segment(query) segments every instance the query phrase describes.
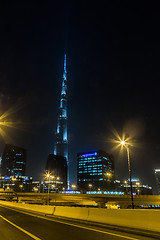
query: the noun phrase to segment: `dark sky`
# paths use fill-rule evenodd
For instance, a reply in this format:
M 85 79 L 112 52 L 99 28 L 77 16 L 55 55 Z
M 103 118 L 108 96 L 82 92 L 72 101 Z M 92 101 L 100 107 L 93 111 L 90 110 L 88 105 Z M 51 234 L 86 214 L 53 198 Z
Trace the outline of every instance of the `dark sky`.
M 5 141 L 27 149 L 27 175 L 31 175 L 35 178 L 41 178 L 44 169 L 48 154 L 53 152 L 54 138 L 62 77 L 64 52 L 67 54 L 68 88 L 69 97 L 68 102 L 68 124 L 71 173 L 71 179 L 75 184 L 76 178 L 76 156 L 77 152 L 89 151 L 101 149 L 113 154 L 115 158 L 116 177 L 122 181 L 128 178 L 127 159 L 126 153 L 119 155 L 118 151 L 113 151 L 113 146 L 107 139 L 113 137 L 111 129 L 116 129 L 120 134 L 125 130 L 137 142 L 139 147 L 131 149 L 132 172 L 134 177 L 139 177 L 144 184 L 149 184 L 155 188 L 154 168 L 160 168 L 160 143 L 159 138 L 160 130 L 159 91 L 160 67 L 160 38 L 159 34 L 160 16 L 159 6 L 149 4 L 145 1 L 107 1 L 106 5 L 100 2 L 86 1 L 47 1 L 31 1 L 15 1 L 11 3 L 4 1 L 0 7 L 0 110 L 1 114 L 11 107 L 15 112 L 6 118 L 10 121 L 15 121 L 20 129 L 3 128 L 11 139 L 4 139 L 0 136 L 0 150 L 2 154 Z

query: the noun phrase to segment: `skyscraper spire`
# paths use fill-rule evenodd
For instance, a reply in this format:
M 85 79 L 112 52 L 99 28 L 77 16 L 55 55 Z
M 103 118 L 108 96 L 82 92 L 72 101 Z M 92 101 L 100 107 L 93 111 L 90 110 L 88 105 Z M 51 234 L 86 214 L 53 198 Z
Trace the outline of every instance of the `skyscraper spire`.
M 64 72 L 66 72 L 66 53 L 64 56 Z
M 57 155 L 66 157 L 67 161 L 67 165 L 69 169 L 68 152 L 68 143 L 67 124 L 67 79 L 66 60 L 66 53 L 64 56 L 64 68 L 63 75 L 62 88 L 61 93 L 59 110 L 58 117 L 56 133 L 55 135 L 56 137 L 54 148 L 54 154 Z M 68 172 L 67 181 L 69 187 L 69 170 Z

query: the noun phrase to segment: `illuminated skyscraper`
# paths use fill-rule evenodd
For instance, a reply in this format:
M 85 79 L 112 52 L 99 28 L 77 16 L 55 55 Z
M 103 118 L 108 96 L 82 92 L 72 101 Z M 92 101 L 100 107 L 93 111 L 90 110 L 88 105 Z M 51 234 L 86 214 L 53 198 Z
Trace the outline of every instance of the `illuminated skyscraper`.
M 25 175 L 26 161 L 26 150 L 22 148 L 8 144 L 6 144 L 3 152 L 2 159 L 1 167 L 2 173 L 1 171 L 2 176 L 23 176 Z
M 160 169 L 155 169 L 154 172 L 155 170 L 156 184 L 157 190 L 157 194 L 160 195 Z
M 61 93 L 59 110 L 58 115 L 57 127 L 55 136 L 56 138 L 54 148 L 54 154 L 60 156 L 66 157 L 68 167 L 69 167 L 68 154 L 68 144 L 67 125 L 67 79 L 66 60 L 66 53 L 64 56 L 64 66 L 63 75 L 62 88 Z M 69 187 L 69 173 L 67 176 L 68 185 Z
M 115 188 L 115 184 L 114 179 L 115 181 L 114 164 L 114 157 L 108 153 L 104 152 L 105 151 L 98 150 L 98 151 L 83 153 L 78 153 L 77 155 L 78 159 L 77 164 L 78 162 L 77 177 L 77 181 L 79 190 L 87 191 L 91 190 L 94 191 L 98 191 L 98 189 L 103 190 L 101 191 L 112 190 Z

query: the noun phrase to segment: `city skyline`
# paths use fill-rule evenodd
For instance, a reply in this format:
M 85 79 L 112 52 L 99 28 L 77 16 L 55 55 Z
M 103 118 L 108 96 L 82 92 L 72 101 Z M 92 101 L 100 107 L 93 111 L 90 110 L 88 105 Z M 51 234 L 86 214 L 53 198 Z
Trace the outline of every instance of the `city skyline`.
M 159 76 L 159 37 L 157 32 L 158 24 L 158 12 L 146 4 L 144 8 L 140 3 L 137 10 L 136 3 L 125 5 L 108 2 L 105 10 L 94 5 L 84 4 L 80 6 L 76 3 L 63 4 L 40 4 L 37 9 L 37 4 L 29 5 L 16 6 L 9 7 L 4 4 L 1 16 L 2 36 L 0 43 L 1 48 L 0 85 L 0 110 L 1 114 L 16 105 L 17 101 L 21 103 L 21 108 L 9 117 L 9 121 L 15 121 L 24 131 L 1 126 L 12 140 L 4 139 L 9 143 L 23 147 L 28 150 L 27 163 L 27 174 L 38 178 L 42 176 L 48 154 L 53 152 L 54 133 L 58 115 L 57 110 L 59 103 L 59 95 L 61 88 L 61 80 L 63 65 L 63 55 L 67 53 L 68 90 L 69 88 L 68 105 L 69 120 L 68 129 L 69 150 L 71 162 L 72 182 L 76 181 L 76 152 L 85 152 L 100 149 L 115 155 L 115 171 L 118 179 L 128 178 L 127 157 L 125 152 L 120 157 L 117 151 L 112 151 L 112 144 L 108 143 L 108 138 L 113 137 L 111 130 L 112 126 L 120 133 L 126 130 L 139 144 L 138 148 L 131 149 L 131 163 L 133 171 L 133 177 L 137 177 L 154 187 L 155 181 L 154 168 L 159 168 L 159 119 L 160 121 L 158 84 Z M 0 137 L 0 150 L 2 154 L 5 140 Z M 148 11 L 153 18 L 148 20 Z M 27 12 L 31 14 L 22 14 Z

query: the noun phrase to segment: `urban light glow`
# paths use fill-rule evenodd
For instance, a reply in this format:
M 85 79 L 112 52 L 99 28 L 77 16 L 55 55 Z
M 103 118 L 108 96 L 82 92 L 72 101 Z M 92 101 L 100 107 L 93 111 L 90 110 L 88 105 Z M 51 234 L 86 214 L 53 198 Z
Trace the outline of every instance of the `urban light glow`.
M 131 137 L 133 136 L 128 136 L 128 134 L 124 133 L 122 133 L 121 138 L 118 132 L 114 129 L 112 129 L 113 138 L 110 138 L 106 141 L 112 143 L 113 143 L 113 145 L 112 150 L 114 151 L 118 149 L 120 149 L 120 152 L 123 153 L 124 146 L 125 147 L 129 146 L 133 147 L 137 147 L 141 146 L 135 141 L 136 140 Z
M 0 134 L 3 139 L 8 142 L 11 142 L 12 140 L 10 136 L 6 133 L 6 128 L 12 128 L 17 129 L 24 130 L 24 128 L 22 128 L 22 123 L 20 122 L 16 122 L 12 121 L 9 119 L 11 116 L 12 115 L 21 109 L 23 104 L 21 102 L 17 102 L 17 103 L 6 111 L 1 115 L 0 116 Z
M 125 141 L 122 140 L 121 143 L 121 145 L 125 145 Z
M 112 174 L 110 172 L 107 172 L 106 174 L 109 178 Z

